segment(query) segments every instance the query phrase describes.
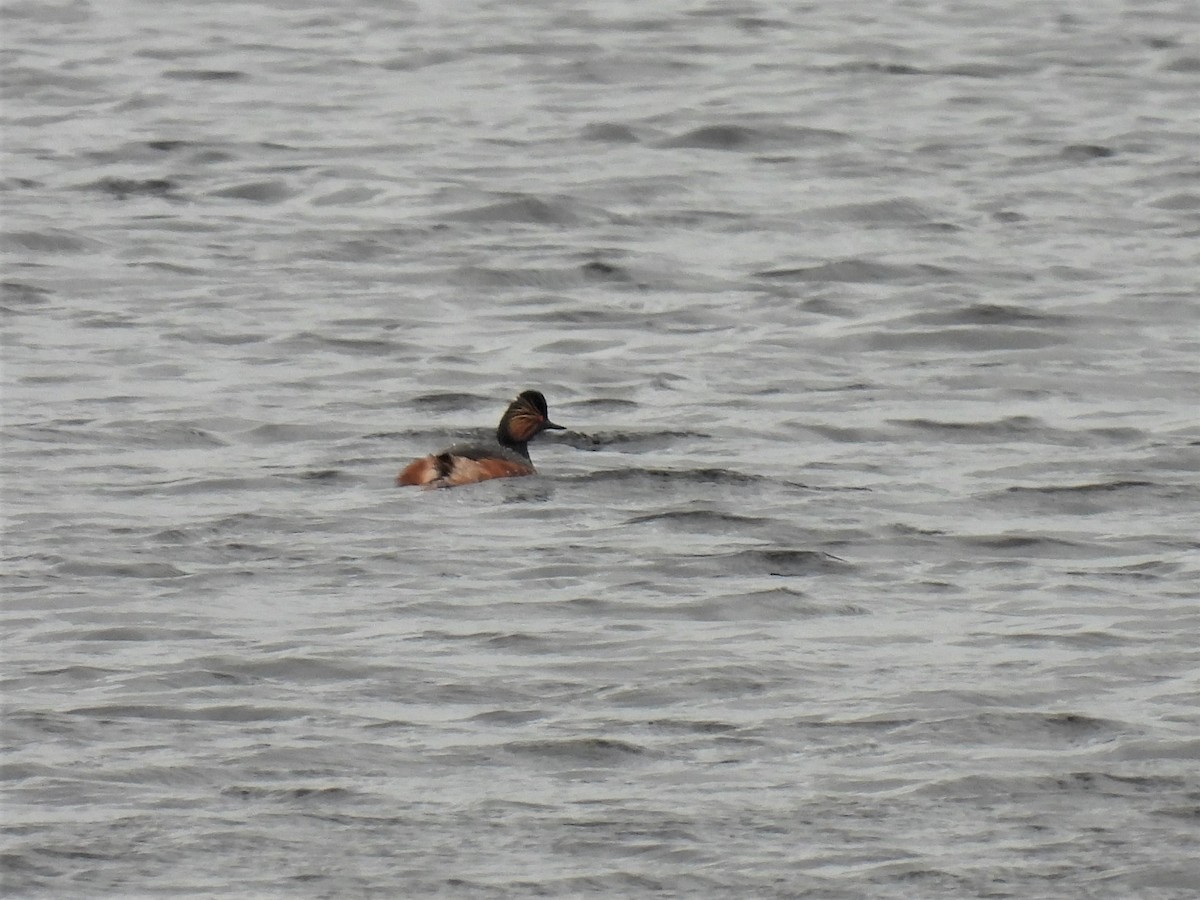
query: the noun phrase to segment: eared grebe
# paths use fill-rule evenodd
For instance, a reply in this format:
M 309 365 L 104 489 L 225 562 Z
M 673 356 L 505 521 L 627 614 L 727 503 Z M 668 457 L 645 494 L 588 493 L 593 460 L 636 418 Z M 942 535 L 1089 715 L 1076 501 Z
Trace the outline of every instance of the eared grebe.
M 498 478 L 531 475 L 536 473 L 528 452 L 528 442 L 545 430 L 565 430 L 565 427 L 550 422 L 545 398 L 539 391 L 523 391 L 507 408 L 497 428 L 495 443 L 453 445 L 439 453 L 415 460 L 403 469 L 396 478 L 397 486 L 419 485 L 429 488 L 449 487 Z

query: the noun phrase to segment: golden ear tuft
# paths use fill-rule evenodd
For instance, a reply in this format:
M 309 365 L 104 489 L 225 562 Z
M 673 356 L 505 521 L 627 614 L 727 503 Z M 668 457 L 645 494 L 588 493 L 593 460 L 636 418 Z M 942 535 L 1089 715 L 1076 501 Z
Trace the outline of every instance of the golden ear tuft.
M 522 411 L 509 418 L 509 431 L 515 439 L 522 442 L 529 442 L 537 433 L 541 424 L 541 417 Z

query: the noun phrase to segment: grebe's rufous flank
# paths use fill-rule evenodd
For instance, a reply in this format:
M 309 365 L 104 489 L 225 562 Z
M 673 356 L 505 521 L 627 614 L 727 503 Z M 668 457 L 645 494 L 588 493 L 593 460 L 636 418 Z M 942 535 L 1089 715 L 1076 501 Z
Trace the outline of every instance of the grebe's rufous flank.
M 452 487 L 497 478 L 531 475 L 536 471 L 529 456 L 528 442 L 545 430 L 565 430 L 564 426 L 549 421 L 546 400 L 539 391 L 523 391 L 508 407 L 499 422 L 494 443 L 454 445 L 437 454 L 417 459 L 404 468 L 395 480 L 399 486 L 418 485 L 428 488 Z

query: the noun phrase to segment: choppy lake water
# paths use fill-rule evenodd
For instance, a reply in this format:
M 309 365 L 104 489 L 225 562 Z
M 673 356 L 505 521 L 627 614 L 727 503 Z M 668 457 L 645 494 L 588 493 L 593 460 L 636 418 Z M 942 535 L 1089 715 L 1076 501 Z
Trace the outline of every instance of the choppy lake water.
M 1200 301 L 1200 11 L 1192 1 L 1066 3 L 264 3 L 16 2 L 3 7 L 4 631 L 3 886 L 11 897 L 393 897 L 640 896 L 870 898 L 1191 898 L 1200 883 Z M 522 388 L 544 390 L 561 432 L 531 446 L 541 475 L 438 492 L 392 487 L 405 461 L 494 427 L 506 402 Z

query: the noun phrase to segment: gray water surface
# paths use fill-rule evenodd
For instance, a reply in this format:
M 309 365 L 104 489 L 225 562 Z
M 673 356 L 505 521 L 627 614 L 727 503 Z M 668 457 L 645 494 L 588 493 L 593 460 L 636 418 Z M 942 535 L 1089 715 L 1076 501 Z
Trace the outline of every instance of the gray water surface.
M 9 897 L 400 897 L 643 896 L 861 898 L 1194 898 L 1200 880 L 1200 301 L 1200 12 L 1192 1 L 1029 3 L 155 3 L 13 2 L 3 7 L 4 629 L 3 886 Z M 531 446 L 540 475 L 436 492 L 392 487 L 406 461 L 493 429 L 505 404 L 520 389 L 540 388 L 565 431 Z

